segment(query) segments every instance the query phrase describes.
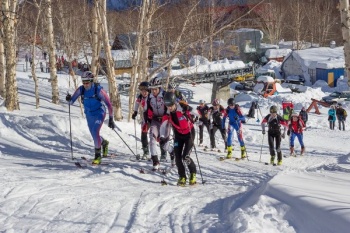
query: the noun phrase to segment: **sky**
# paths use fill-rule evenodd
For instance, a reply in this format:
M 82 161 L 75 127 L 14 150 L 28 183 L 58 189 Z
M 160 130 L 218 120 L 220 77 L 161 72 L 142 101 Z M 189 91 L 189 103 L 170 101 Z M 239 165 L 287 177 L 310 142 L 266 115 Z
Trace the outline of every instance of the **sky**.
M 168 162 L 161 163 L 161 168 L 170 171 L 167 175 L 151 172 L 152 163 L 145 161 L 136 162 L 120 136 L 135 153 L 141 153 L 140 124 L 126 121 L 127 114 L 128 96 L 121 95 L 124 120 L 116 123 L 122 132 L 110 130 L 106 121 L 100 133 L 110 142 L 110 153 L 116 153 L 116 157 L 103 159 L 104 166 L 93 166 L 82 160 L 82 156 L 93 158 L 93 143 L 84 118 L 77 103 L 69 109 L 65 101 L 65 93 L 75 91 L 68 75 L 59 74 L 60 105 L 51 104 L 51 85 L 45 78 L 39 80 L 40 109 L 35 109 L 34 84 L 26 72 L 17 71 L 17 76 L 20 106 L 21 110 L 8 112 L 0 100 L 0 157 L 2 165 L 0 169 L 0 232 L 94 232 L 202 232 L 219 233 L 246 232 L 287 233 L 291 232 L 310 233 L 348 232 L 350 224 L 350 147 L 347 142 L 350 137 L 350 122 L 346 121 L 346 131 L 329 130 L 327 116 L 328 108 L 320 106 L 320 116 L 311 111 L 304 136 L 306 151 L 305 157 L 285 157 L 281 166 L 264 165 L 270 159 L 266 136 L 262 135 L 259 122 L 268 112 L 271 105 L 277 105 L 280 110 L 282 101 L 293 101 L 296 111 L 309 106 L 312 98 L 319 99 L 331 92 L 331 87 L 325 93 L 321 87 L 308 87 L 305 93 L 292 93 L 276 95 L 265 99 L 257 96 L 260 108 L 255 119 L 250 119 L 242 127 L 249 160 L 239 161 L 231 160 L 219 161 L 219 157 L 226 154 L 204 150 L 196 145 L 196 153 L 192 152 L 191 156 L 197 164 L 197 186 L 177 187 L 176 183 L 178 178 L 177 169 Z M 182 84 L 178 87 L 188 98 L 191 106 L 196 107 L 201 99 L 210 102 L 212 84 Z M 241 93 L 237 101 L 244 113 L 248 113 L 252 94 Z M 283 155 L 289 155 L 289 139 L 284 139 L 281 146 Z M 234 138 L 234 157 L 238 157 L 240 153 L 236 135 Z M 223 141 L 217 132 L 216 139 L 218 148 L 224 149 Z M 208 133 L 204 131 L 204 144 L 209 145 Z M 300 154 L 300 145 L 296 140 L 295 145 L 296 152 Z M 73 164 L 78 161 L 86 167 L 78 168 Z M 350 113 L 350 102 L 342 105 Z M 38 72 L 39 77 L 48 77 L 48 74 Z M 166 186 L 160 185 L 163 179 L 167 182 Z M 221 100 L 222 105 L 226 106 L 226 100 Z M 145 169 L 146 174 L 140 173 L 140 169 Z M 70 132 L 73 138 L 71 148 Z

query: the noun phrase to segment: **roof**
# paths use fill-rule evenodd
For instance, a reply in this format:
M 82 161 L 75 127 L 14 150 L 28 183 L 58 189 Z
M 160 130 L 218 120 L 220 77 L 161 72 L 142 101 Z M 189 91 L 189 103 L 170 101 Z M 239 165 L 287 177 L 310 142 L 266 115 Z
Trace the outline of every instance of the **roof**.
M 301 63 L 303 64 L 310 69 L 320 68 L 323 69 L 327 69 L 344 68 L 345 66 L 344 54 L 343 47 L 329 48 L 331 47 L 322 47 L 318 48 L 312 48 L 303 50 L 299 50 L 293 51 L 291 55 Z
M 265 56 L 268 58 L 276 58 L 285 57 L 291 53 L 293 51 L 290 49 L 269 49 L 265 52 Z

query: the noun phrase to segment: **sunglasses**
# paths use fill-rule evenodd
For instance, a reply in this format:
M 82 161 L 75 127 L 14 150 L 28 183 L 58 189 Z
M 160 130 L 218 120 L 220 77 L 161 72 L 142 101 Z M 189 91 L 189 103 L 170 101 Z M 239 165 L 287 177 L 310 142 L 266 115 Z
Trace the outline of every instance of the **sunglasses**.
M 86 84 L 90 84 L 92 82 L 88 81 L 83 81 L 85 82 L 81 82 L 85 85 Z
M 270 113 L 276 113 L 278 112 L 273 111 L 270 111 Z

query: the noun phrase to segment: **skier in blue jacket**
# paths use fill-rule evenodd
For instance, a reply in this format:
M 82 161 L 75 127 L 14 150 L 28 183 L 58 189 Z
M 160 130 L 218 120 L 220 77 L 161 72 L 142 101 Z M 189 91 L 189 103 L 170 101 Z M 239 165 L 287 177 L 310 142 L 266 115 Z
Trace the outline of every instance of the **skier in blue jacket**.
M 242 126 L 242 122 L 245 123 L 245 118 L 242 113 L 238 104 L 235 104 L 233 98 L 229 98 L 227 102 L 228 106 L 226 109 L 226 112 L 223 118 L 222 123 L 222 128 L 225 129 L 225 122 L 227 117 L 229 120 L 228 132 L 227 141 L 227 157 L 225 158 L 232 158 L 233 147 L 232 143 L 233 135 L 233 130 L 235 130 L 237 134 L 238 140 L 240 144 L 241 150 L 241 158 L 245 158 L 246 156 L 246 151 L 245 144 L 243 138 Z
M 102 144 L 103 156 L 107 156 L 108 152 L 108 146 L 109 142 L 100 136 L 100 130 L 104 121 L 106 114 L 106 107 L 107 105 L 109 116 L 109 121 L 108 126 L 114 130 L 115 125 L 113 119 L 113 108 L 110 100 L 107 94 L 100 85 L 94 84 L 94 75 L 89 71 L 85 71 L 81 76 L 83 85 L 76 89 L 76 90 L 72 96 L 69 94 L 65 97 L 71 106 L 76 100 L 80 95 L 84 106 L 84 112 L 86 116 L 87 123 L 92 137 L 94 141 L 95 151 L 95 157 L 92 163 L 95 164 L 101 164 L 101 146 Z

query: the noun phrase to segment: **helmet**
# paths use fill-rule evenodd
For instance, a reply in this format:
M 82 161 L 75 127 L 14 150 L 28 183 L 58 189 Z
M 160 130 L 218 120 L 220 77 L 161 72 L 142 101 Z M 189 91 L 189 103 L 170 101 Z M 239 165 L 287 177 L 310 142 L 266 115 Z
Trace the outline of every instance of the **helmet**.
M 161 78 L 156 77 L 154 78 L 150 81 L 150 86 L 148 87 L 153 88 L 157 88 L 161 87 Z
M 149 91 L 149 86 L 150 86 L 149 82 L 145 81 L 144 81 L 140 83 L 138 88 L 139 88 L 140 91 L 144 90 Z
M 277 106 L 274 105 L 270 107 L 270 113 L 277 113 Z
M 218 99 L 214 99 L 212 103 L 213 106 L 218 106 L 220 104 L 220 100 Z
M 94 78 L 94 76 L 92 72 L 90 71 L 86 71 L 81 75 L 82 81 L 88 81 L 92 82 Z
M 298 117 L 299 116 L 298 113 L 294 112 L 291 114 L 291 117 Z
M 174 82 L 170 82 L 168 85 L 168 89 L 171 90 L 175 90 L 177 86 Z
M 201 104 L 205 104 L 206 102 L 206 101 L 202 99 L 198 102 Z
M 227 104 L 230 105 L 234 105 L 235 104 L 234 99 L 235 98 L 230 98 L 227 100 Z
M 171 106 L 175 104 L 176 102 L 176 97 L 174 93 L 172 92 L 166 92 L 164 95 L 163 99 L 165 106 Z

